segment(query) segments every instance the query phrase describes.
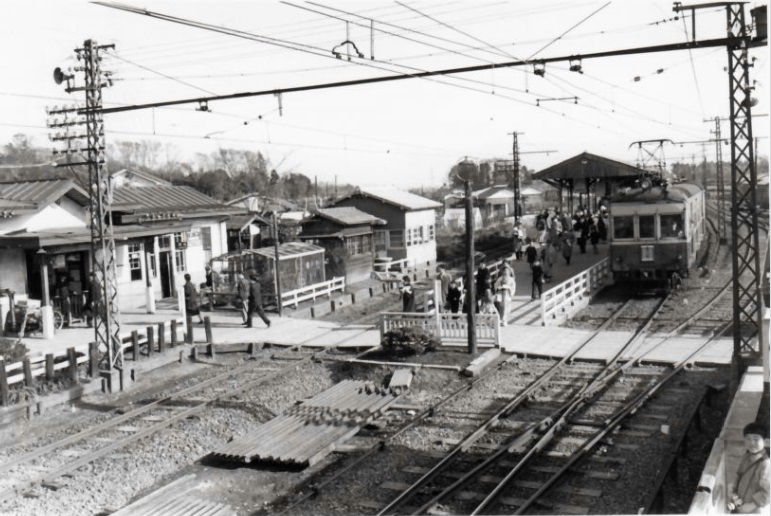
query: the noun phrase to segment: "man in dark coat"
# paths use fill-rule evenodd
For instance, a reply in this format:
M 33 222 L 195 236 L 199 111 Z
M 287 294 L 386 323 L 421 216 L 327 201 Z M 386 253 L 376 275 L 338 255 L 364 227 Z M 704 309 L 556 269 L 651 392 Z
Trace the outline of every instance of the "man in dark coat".
M 269 319 L 265 315 L 262 304 L 261 286 L 259 282 L 259 278 L 256 274 L 252 274 L 251 277 L 248 302 L 248 309 L 247 320 L 243 325 L 247 327 L 252 327 L 252 315 L 255 311 L 260 316 L 268 328 L 270 327 L 271 323 Z
M 478 305 L 481 301 L 482 295 L 488 287 L 488 283 L 490 279 L 490 272 L 483 257 L 479 261 L 478 268 L 476 272 L 476 294 L 475 299 Z

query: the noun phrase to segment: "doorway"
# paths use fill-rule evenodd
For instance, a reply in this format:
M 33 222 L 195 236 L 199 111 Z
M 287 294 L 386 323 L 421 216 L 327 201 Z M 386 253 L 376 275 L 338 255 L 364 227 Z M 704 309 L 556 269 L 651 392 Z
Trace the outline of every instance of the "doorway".
M 159 265 L 162 293 L 162 298 L 167 298 L 172 297 L 173 289 L 174 285 L 173 284 L 171 260 L 171 252 L 167 250 L 159 252 Z

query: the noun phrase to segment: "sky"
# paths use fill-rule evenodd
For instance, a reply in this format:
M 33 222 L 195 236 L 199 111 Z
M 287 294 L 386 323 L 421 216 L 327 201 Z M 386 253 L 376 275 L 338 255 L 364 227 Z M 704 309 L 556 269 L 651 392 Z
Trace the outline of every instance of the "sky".
M 683 42 L 694 38 L 691 12 L 675 13 L 672 2 L 646 0 L 442 1 L 361 1 L 167 0 L 120 3 L 129 6 L 238 33 L 243 37 L 175 23 L 80 0 L 4 0 L 0 89 L 0 144 L 9 143 L 15 133 L 28 134 L 36 146 L 49 146 L 46 108 L 83 102 L 83 92 L 68 94 L 53 79 L 53 69 L 79 66 L 73 51 L 89 39 L 116 47 L 103 51 L 102 69 L 112 71 L 113 85 L 102 92 L 105 108 L 256 92 L 265 93 L 240 99 L 212 101 L 204 112 L 194 103 L 105 114 L 105 141 L 152 141 L 164 146 L 159 160 L 191 161 L 196 153 L 213 153 L 226 148 L 260 151 L 280 173 L 299 172 L 312 178 L 368 186 L 429 187 L 442 185 L 452 166 L 462 160 L 512 159 L 512 133 L 517 132 L 521 164 L 536 172 L 585 151 L 632 164 L 653 152 L 667 163 L 715 160 L 715 143 L 700 143 L 714 138 L 715 117 L 729 117 L 727 51 L 721 47 L 548 63 L 542 76 L 535 75 L 536 60 Z M 765 47 L 751 50 L 756 115 L 769 112 L 769 50 Z M 717 7 L 696 11 L 696 39 L 725 38 L 725 8 Z M 275 90 L 387 76 L 405 77 L 394 81 L 273 95 Z M 418 72 L 525 61 L 521 66 L 426 78 L 407 77 Z M 759 156 L 769 157 L 769 117 L 757 116 L 753 125 Z M 667 140 L 661 151 L 647 144 L 641 150 L 636 141 Z M 74 71 L 76 85 L 82 85 L 83 73 Z M 729 123 L 722 121 L 722 136 L 729 135 Z

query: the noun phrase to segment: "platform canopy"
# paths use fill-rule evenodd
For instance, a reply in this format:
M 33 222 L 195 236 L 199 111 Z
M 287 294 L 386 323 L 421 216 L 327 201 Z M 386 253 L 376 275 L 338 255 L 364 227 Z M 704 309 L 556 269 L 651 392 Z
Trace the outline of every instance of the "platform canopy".
M 587 188 L 592 184 L 603 179 L 634 178 L 646 175 L 646 171 L 634 166 L 586 152 L 582 153 L 531 175 L 533 179 L 541 180 L 556 187 L 567 187 L 572 190 L 577 185 L 585 184 Z

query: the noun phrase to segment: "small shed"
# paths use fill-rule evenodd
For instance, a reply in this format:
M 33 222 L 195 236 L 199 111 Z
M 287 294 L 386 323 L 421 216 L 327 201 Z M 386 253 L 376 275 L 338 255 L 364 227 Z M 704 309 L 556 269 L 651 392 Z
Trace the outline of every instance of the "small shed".
M 278 245 L 279 267 L 279 274 L 282 293 L 315 284 L 325 282 L 324 266 L 325 252 L 324 248 L 312 244 L 300 242 L 291 242 Z M 271 246 L 257 249 L 245 250 L 225 254 L 211 259 L 212 269 L 218 273 L 226 285 L 235 285 L 235 275 L 240 272 L 254 271 L 259 275 L 265 300 L 275 300 L 276 291 L 274 270 L 276 255 L 275 248 Z
M 326 273 L 328 278 L 345 277 L 347 285 L 368 279 L 372 273 L 374 260 L 373 225 L 384 225 L 386 221 L 352 207 L 334 207 L 316 210 L 314 214 L 302 222 L 302 231 L 299 236 L 303 241 L 319 245 L 326 249 Z

